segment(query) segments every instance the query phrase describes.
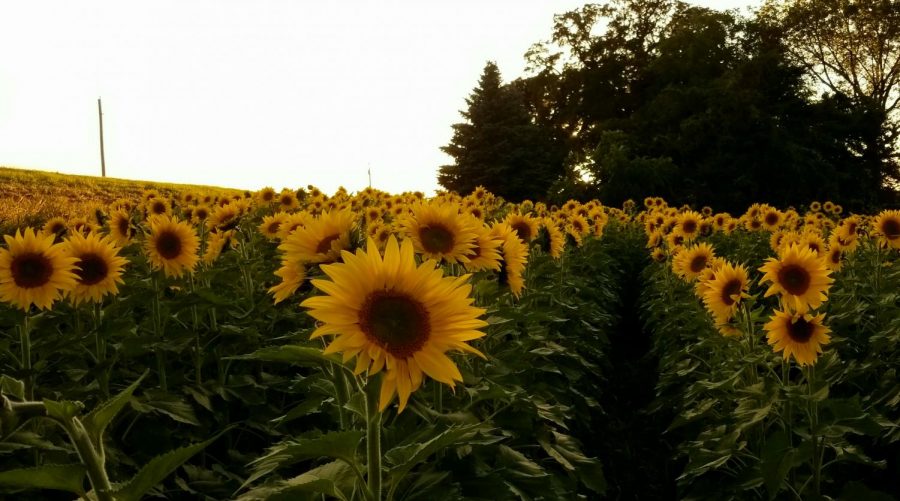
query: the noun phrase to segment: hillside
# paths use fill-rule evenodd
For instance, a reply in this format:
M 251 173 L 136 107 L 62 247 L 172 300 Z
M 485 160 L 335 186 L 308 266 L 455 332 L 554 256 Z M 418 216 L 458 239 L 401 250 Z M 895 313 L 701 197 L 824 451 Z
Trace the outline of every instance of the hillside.
M 155 189 L 164 194 L 169 195 L 185 192 L 208 193 L 235 193 L 239 190 L 210 186 L 179 184 L 54 173 L 6 167 L 0 167 L 0 230 L 8 234 L 17 227 L 28 226 L 38 226 L 53 216 L 84 216 L 98 206 L 102 207 L 119 198 L 137 199 L 144 189 Z

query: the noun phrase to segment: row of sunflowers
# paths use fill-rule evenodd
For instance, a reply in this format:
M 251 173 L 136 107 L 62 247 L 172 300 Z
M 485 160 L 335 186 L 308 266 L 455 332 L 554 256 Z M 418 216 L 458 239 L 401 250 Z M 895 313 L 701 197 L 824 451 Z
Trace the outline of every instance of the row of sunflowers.
M 669 424 L 663 435 L 681 473 L 676 480 L 679 497 L 695 499 L 799 499 L 827 497 L 834 499 L 890 499 L 897 491 L 896 476 L 900 468 L 900 355 L 900 268 L 896 264 L 900 242 L 900 211 L 886 210 L 873 216 L 854 214 L 843 216 L 840 205 L 811 203 L 805 213 L 756 204 L 739 217 L 667 207 L 664 201 L 650 198 L 636 219 L 642 223 L 649 253 L 657 263 L 645 270 L 641 313 L 651 335 L 660 370 L 656 400 L 650 410 Z
M 445 193 L 429 200 L 417 193 L 391 195 L 371 188 L 352 195 L 343 190 L 329 196 L 312 187 L 307 190 L 271 190 L 218 197 L 190 192 L 171 198 L 149 189 L 137 200 L 120 200 L 83 218 L 47 220 L 40 228 L 22 228 L 7 236 L 0 254 L 0 322 L 2 329 L 0 445 L 5 453 L 0 487 L 38 499 L 57 490 L 103 500 L 139 499 L 149 495 L 218 499 L 320 499 L 322 495 L 343 499 L 568 498 L 602 493 L 607 487 L 595 433 L 606 424 L 597 396 L 603 392 L 606 338 L 617 319 L 617 289 L 624 279 L 616 260 L 637 241 L 628 211 L 573 201 L 558 208 L 538 203 L 508 204 L 481 188 L 466 197 Z

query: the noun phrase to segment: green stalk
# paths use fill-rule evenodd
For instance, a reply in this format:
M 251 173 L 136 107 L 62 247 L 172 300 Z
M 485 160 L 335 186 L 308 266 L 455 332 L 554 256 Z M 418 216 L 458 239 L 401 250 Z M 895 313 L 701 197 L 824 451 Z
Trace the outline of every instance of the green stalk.
M 29 328 L 29 315 L 26 310 L 20 330 L 20 338 L 22 354 L 22 358 L 21 362 L 22 368 L 25 373 L 24 383 L 25 387 L 25 394 L 26 400 L 34 400 L 34 393 L 35 379 L 32 373 L 32 365 L 31 344 Z
M 153 308 L 154 333 L 158 341 L 161 342 L 163 338 L 162 325 L 162 318 L 160 302 L 160 288 L 158 272 L 153 272 L 152 278 L 154 293 L 152 304 Z M 161 348 L 156 350 L 157 366 L 160 389 L 165 392 L 168 388 L 167 385 L 166 362 L 165 350 Z
M 814 366 L 810 365 L 807 369 L 807 382 L 809 401 L 810 429 L 810 435 L 813 447 L 813 483 L 814 493 L 817 499 L 821 496 L 821 477 L 822 455 L 819 448 L 823 446 L 824 436 L 821 441 L 817 435 L 818 429 L 818 403 L 812 399 L 815 375 Z
M 370 377 L 366 386 L 367 432 L 366 438 L 367 454 L 367 486 L 372 500 L 381 501 L 382 478 L 381 473 L 381 430 L 382 414 L 379 410 L 380 378 Z
M 195 357 L 194 361 L 195 367 L 195 382 L 198 386 L 202 386 L 202 369 L 203 357 L 200 334 L 200 325 L 198 312 L 196 306 L 191 306 L 192 326 L 193 324 L 195 347 Z M 194 279 L 193 274 L 189 276 L 191 293 L 193 293 L 196 285 Z
M 439 413 L 443 413 L 443 385 L 439 383 L 435 382 L 434 390 L 435 411 Z
M 86 430 L 80 420 L 76 418 L 70 418 L 69 420 L 61 423 L 68 434 L 82 462 L 86 468 L 89 480 L 98 501 L 115 501 L 113 490 L 102 459 L 95 448 Z
M 101 332 L 102 313 L 101 305 L 98 301 L 93 304 L 92 316 L 93 314 L 93 324 L 95 339 L 95 345 L 97 364 L 102 367 L 98 376 L 98 384 L 102 395 L 104 399 L 109 399 L 109 369 L 103 366 L 106 360 L 107 344 Z
M 349 429 L 349 425 L 346 410 L 344 406 L 349 400 L 349 393 L 346 376 L 342 367 L 335 363 L 331 363 L 331 370 L 335 386 L 336 389 L 340 429 L 345 430 Z

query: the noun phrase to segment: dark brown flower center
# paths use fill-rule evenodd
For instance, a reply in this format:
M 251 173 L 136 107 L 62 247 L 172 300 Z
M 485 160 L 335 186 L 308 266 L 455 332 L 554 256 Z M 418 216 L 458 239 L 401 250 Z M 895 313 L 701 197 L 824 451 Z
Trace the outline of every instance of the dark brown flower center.
M 273 221 L 271 222 L 270 222 L 267 228 L 267 232 L 270 234 L 274 234 L 277 233 L 281 224 L 281 221 Z
M 11 273 L 14 281 L 17 286 L 23 288 L 33 288 L 40 287 L 48 283 L 53 273 L 53 267 L 51 261 L 42 253 L 29 252 L 15 257 L 11 263 Z
M 151 212 L 158 215 L 166 213 L 166 208 L 167 210 L 166 204 L 162 201 L 157 200 L 152 203 L 151 208 Z
M 819 243 L 815 242 L 808 242 L 808 245 L 809 249 L 818 254 L 821 252 L 821 248 Z
M 792 321 L 788 320 L 786 323 L 786 329 L 789 336 L 794 342 L 801 343 L 805 343 L 811 338 L 814 333 L 816 323 L 808 322 L 805 318 L 801 317 Z
M 208 211 L 204 208 L 197 208 L 194 212 L 194 216 L 196 216 L 198 220 L 205 220 L 208 216 Z
M 881 228 L 882 232 L 888 239 L 892 240 L 896 238 L 900 238 L 900 222 L 896 219 L 890 218 L 886 218 L 882 223 Z
M 707 261 L 707 254 L 701 254 L 696 256 L 691 260 L 689 268 L 694 273 L 698 273 L 702 271 L 706 267 Z
M 722 288 L 721 299 L 726 306 L 731 306 L 737 301 L 732 297 L 741 293 L 743 284 L 741 280 L 737 278 L 733 278 L 726 283 Z
M 160 256 L 168 260 L 175 259 L 181 255 L 182 245 L 181 238 L 175 232 L 168 230 L 164 230 L 157 236 L 155 244 L 156 249 Z
M 120 217 L 117 221 L 117 228 L 119 233 L 124 236 L 130 236 L 130 227 L 129 220 L 124 217 Z
M 282 195 L 279 201 L 281 205 L 287 206 L 291 206 L 293 203 L 294 198 L 290 195 Z
M 330 235 L 322 239 L 318 244 L 316 248 L 316 254 L 323 254 L 328 253 L 331 249 L 331 243 L 340 238 L 340 234 L 333 234 L 335 235 Z
M 524 221 L 519 221 L 512 225 L 511 225 L 517 234 L 520 239 L 524 242 L 530 242 L 532 236 L 531 227 Z
M 380 346 L 396 358 L 405 359 L 411 356 L 422 348 L 430 336 L 430 318 L 427 310 L 422 303 L 404 293 L 392 291 L 375 291 L 369 295 L 359 312 L 359 320 L 360 328 L 370 341 Z
M 697 222 L 692 219 L 688 219 L 682 223 L 682 231 L 688 235 L 692 234 L 696 231 L 697 227 Z
M 765 217 L 765 221 L 768 226 L 773 226 L 778 223 L 779 217 L 778 219 L 778 214 L 777 214 L 773 212 L 769 212 L 771 213 L 767 213 Z
M 423 248 L 426 252 L 442 254 L 448 253 L 453 250 L 454 242 L 454 235 L 447 227 L 439 223 L 434 223 L 430 225 L 422 227 L 419 231 L 420 238 Z
M 269 202 L 273 200 L 275 195 L 275 193 L 271 191 L 264 191 L 262 194 L 262 200 L 265 202 Z
M 806 293 L 810 286 L 811 278 L 809 272 L 802 266 L 794 264 L 788 264 L 780 269 L 778 273 L 778 282 L 790 295 L 800 296 Z
M 829 254 L 829 258 L 832 263 L 836 264 L 840 263 L 842 256 L 842 251 L 836 248 L 831 250 Z
M 109 270 L 106 262 L 102 257 L 92 253 L 88 253 L 80 256 L 80 260 L 77 264 L 78 268 L 74 271 L 78 277 L 79 284 L 88 286 L 96 284 L 106 278 Z

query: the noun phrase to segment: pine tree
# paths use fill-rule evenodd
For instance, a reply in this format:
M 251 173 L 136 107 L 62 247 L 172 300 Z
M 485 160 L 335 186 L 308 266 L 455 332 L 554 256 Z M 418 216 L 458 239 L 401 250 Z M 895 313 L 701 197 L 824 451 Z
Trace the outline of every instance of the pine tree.
M 453 125 L 454 134 L 450 143 L 440 149 L 455 159 L 455 164 L 441 166 L 438 181 L 445 188 L 465 195 L 480 185 L 509 200 L 544 199 L 549 187 L 563 172 L 563 151 L 551 136 L 531 120 L 522 92 L 514 85 L 503 85 L 498 67 L 494 62 L 487 62 L 477 86 L 466 100 L 469 109 L 460 112 L 466 122 Z

